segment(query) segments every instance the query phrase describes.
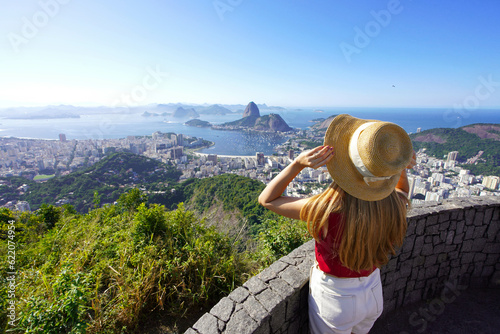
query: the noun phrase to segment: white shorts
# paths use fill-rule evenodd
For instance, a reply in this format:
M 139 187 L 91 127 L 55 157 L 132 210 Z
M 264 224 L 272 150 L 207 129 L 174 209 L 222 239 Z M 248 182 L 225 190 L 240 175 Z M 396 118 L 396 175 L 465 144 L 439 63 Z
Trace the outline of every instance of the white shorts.
M 311 268 L 310 285 L 310 292 L 308 301 L 309 307 L 309 325 L 311 334 L 341 333 L 344 334 L 357 333 L 355 334 L 368 333 L 376 320 L 381 315 L 383 307 L 382 285 L 380 278 L 380 270 L 376 269 L 373 273 L 366 277 L 354 278 L 338 278 L 324 273 L 315 265 Z

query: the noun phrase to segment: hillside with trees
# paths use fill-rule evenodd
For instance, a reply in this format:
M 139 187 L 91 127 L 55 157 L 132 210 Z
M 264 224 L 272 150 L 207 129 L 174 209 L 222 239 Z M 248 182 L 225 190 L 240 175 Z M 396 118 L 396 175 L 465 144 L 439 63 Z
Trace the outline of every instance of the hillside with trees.
M 415 150 L 425 148 L 427 154 L 442 159 L 446 157 L 449 152 L 454 151 L 458 151 L 457 162 L 464 164 L 462 167 L 470 170 L 474 175 L 500 175 L 500 125 L 490 124 L 475 124 L 457 128 L 439 128 L 427 130 L 410 135 Z M 467 160 L 477 155 L 480 150 L 484 152 L 475 164 L 465 164 Z
M 28 201 L 32 209 L 36 210 L 43 204 L 60 204 L 69 203 L 80 213 L 86 212 L 95 206 L 95 200 L 101 204 L 112 203 L 116 201 L 121 194 L 132 188 L 139 187 L 154 189 L 161 186 L 176 183 L 181 173 L 173 166 L 139 155 L 121 152 L 106 157 L 91 167 L 74 172 L 68 175 L 53 178 L 43 183 L 32 181 L 22 177 L 1 178 L 6 185 L 0 186 L 0 198 L 5 202 L 15 200 Z M 29 189 L 25 192 L 16 190 L 24 184 L 28 185 Z M 95 198 L 96 193 L 99 197 Z
M 69 205 L 58 207 L 44 204 L 36 212 L 15 212 L 0 207 L 0 327 L 13 333 L 156 333 L 160 330 L 170 332 L 182 332 L 196 321 L 198 316 L 210 308 L 220 299 L 277 258 L 289 252 L 309 239 L 303 223 L 286 219 L 262 221 L 261 228 L 253 239 L 257 246 L 253 252 L 241 250 L 238 239 L 218 230 L 179 203 L 177 209 L 169 210 L 159 204 L 147 204 L 147 198 L 138 188 L 121 195 L 116 204 L 108 204 L 82 215 L 78 213 Z M 15 269 L 16 319 L 13 326 L 8 324 L 9 281 Z M 15 261 L 13 270 L 7 263 L 7 249 L 15 242 Z M 214 195 L 219 196 L 231 206 L 224 192 L 212 188 Z M 192 194 L 211 189 L 208 184 L 201 184 Z

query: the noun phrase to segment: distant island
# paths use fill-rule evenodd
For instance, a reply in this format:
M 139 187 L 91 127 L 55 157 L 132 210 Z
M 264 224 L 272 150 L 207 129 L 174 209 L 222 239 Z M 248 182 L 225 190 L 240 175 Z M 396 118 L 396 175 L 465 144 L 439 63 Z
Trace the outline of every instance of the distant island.
M 245 109 L 243 114 L 243 118 L 238 120 L 217 125 L 211 127 L 218 130 L 252 130 L 270 132 L 288 132 L 293 130 L 282 118 L 280 115 L 272 113 L 268 115 L 261 116 L 258 106 L 254 102 L 250 102 Z
M 201 120 L 197 119 L 193 119 L 188 121 L 184 124 L 186 125 L 194 127 L 198 127 L 202 128 L 207 127 L 211 127 L 212 125 L 212 124 L 206 121 Z

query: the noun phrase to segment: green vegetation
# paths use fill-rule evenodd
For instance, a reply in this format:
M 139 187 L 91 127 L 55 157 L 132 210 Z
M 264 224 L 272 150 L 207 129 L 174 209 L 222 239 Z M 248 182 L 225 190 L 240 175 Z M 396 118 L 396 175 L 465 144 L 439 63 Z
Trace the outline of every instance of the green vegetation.
M 470 133 L 460 128 L 455 129 L 447 128 L 439 128 L 424 131 L 420 133 L 410 135 L 415 151 L 426 147 L 426 153 L 431 156 L 442 159 L 451 151 L 458 151 L 457 161 L 464 163 L 469 159 L 477 155 L 479 151 L 485 151 L 476 164 L 470 164 L 462 165 L 463 168 L 468 169 L 475 175 L 500 175 L 500 146 L 499 142 L 492 139 L 481 139 L 478 135 Z M 432 136 L 436 140 L 441 141 L 444 143 L 415 141 L 416 137 Z
M 100 196 L 96 191 L 93 202 L 96 208 L 83 215 L 78 213 L 69 205 L 60 207 L 44 204 L 35 212 L 13 212 L 5 208 L 0 209 L 0 329 L 14 329 L 8 324 L 7 311 L 8 302 L 7 255 L 9 236 L 9 221 L 15 220 L 16 266 L 16 284 L 17 318 L 14 333 L 143 333 L 145 327 L 151 327 L 153 319 L 159 317 L 171 319 L 171 327 L 183 331 L 197 319 L 183 320 L 201 308 L 207 310 L 221 298 L 263 268 L 308 240 L 305 224 L 287 219 L 266 219 L 262 222 L 255 217 L 254 252 L 243 250 L 238 239 L 221 232 L 178 203 L 176 209 L 170 210 L 159 204 L 147 204 L 148 198 L 139 189 L 133 189 L 119 197 L 116 205 L 107 204 L 99 209 Z M 259 213 L 251 204 L 257 197 L 247 196 L 242 189 L 257 193 L 263 186 L 256 181 L 232 175 L 224 175 L 212 181 L 221 188 L 211 186 L 210 179 L 188 181 L 179 192 L 192 195 L 191 205 L 201 211 L 217 199 L 224 203 L 224 209 L 271 216 L 265 212 Z
M 130 153 L 114 153 L 92 166 L 65 176 L 52 178 L 42 184 L 20 177 L 3 178 L 9 185 L 0 187 L 0 197 L 7 201 L 14 200 L 24 200 L 29 202 L 32 209 L 36 209 L 43 204 L 55 204 L 60 200 L 65 200 L 72 204 L 77 211 L 83 213 L 92 208 L 95 190 L 100 194 L 102 204 L 115 202 L 121 194 L 132 188 L 140 186 L 153 189 L 164 184 L 175 183 L 181 174 L 175 167 L 159 162 L 159 161 Z M 24 183 L 30 187 L 28 192 L 21 194 L 15 190 Z
M 189 126 L 198 127 L 211 127 L 211 125 L 209 122 L 197 119 L 192 119 L 188 121 L 185 124 Z
M 43 180 L 48 179 L 56 176 L 55 175 L 55 174 L 50 175 L 38 174 L 40 175 L 36 175 L 34 178 L 35 181 L 39 180 Z

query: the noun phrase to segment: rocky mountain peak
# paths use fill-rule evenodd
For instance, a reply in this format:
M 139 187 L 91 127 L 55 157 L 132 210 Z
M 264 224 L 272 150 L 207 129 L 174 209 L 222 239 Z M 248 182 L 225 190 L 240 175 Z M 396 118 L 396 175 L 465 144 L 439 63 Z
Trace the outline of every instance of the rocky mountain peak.
M 258 107 L 253 101 L 249 103 L 245 109 L 244 114 L 243 112 L 243 117 L 253 116 L 256 117 L 260 117 L 260 112 Z

